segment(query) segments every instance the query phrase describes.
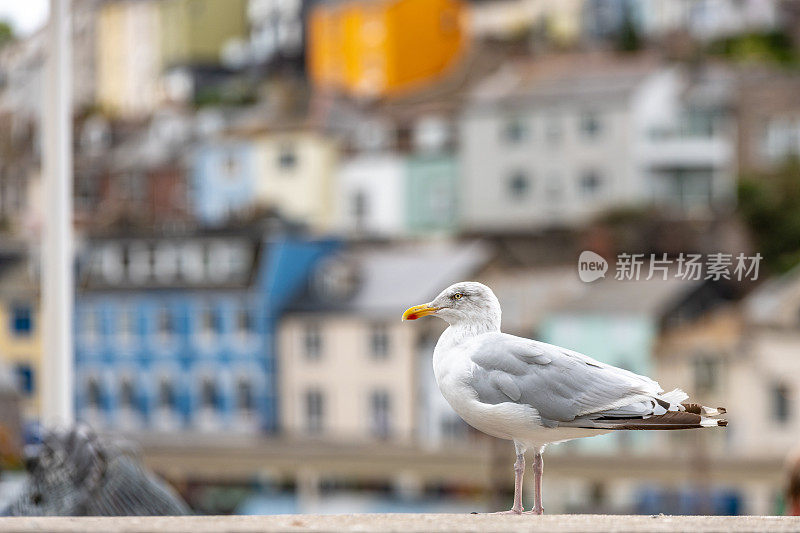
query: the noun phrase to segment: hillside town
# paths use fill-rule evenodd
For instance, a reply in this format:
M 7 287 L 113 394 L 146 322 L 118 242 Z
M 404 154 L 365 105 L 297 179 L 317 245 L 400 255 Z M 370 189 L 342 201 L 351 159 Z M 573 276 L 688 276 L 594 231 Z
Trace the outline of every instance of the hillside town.
M 404 308 L 430 300 L 451 283 L 472 279 L 490 285 L 503 305 L 503 331 L 573 349 L 659 381 L 665 391 L 680 387 L 704 405 L 726 406 L 730 423 L 724 431 L 615 433 L 554 446 L 548 452 L 545 509 L 559 513 L 783 514 L 786 509 L 786 460 L 800 451 L 800 79 L 800 8 L 791 0 L 336 0 L 72 0 L 72 31 L 75 265 L 74 348 L 76 417 L 96 430 L 135 441 L 147 465 L 170 482 L 197 513 L 480 511 L 501 509 L 512 490 L 510 445 L 482 435 L 463 423 L 438 392 L 431 368 L 432 350 L 445 324 L 440 321 L 400 322 Z M 0 435 L 0 450 L 34 439 L 40 426 L 42 355 L 40 252 L 43 225 L 42 140 L 45 38 L 45 28 L 0 41 L 0 396 L 15 398 L 22 417 L 13 434 Z

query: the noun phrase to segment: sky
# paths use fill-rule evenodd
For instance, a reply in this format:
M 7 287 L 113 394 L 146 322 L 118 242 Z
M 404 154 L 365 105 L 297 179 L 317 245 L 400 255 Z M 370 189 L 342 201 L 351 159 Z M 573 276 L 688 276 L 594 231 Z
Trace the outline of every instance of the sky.
M 49 0 L 0 0 L 0 19 L 4 19 L 10 21 L 16 33 L 23 35 L 29 34 L 37 29 L 45 23 L 49 9 Z

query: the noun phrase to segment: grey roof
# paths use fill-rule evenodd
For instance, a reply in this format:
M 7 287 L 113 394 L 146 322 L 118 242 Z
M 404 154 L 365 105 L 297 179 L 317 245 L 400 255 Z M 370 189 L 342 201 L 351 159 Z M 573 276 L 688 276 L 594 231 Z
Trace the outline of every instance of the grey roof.
M 144 234 L 135 236 L 113 237 L 99 237 L 91 239 L 83 256 L 79 271 L 78 286 L 81 291 L 95 291 L 183 289 L 207 290 L 222 289 L 242 289 L 251 286 L 254 280 L 258 265 L 266 257 L 261 235 L 251 230 L 240 229 L 196 232 L 171 235 Z M 154 271 L 136 276 L 132 275 L 131 264 L 135 255 L 153 265 L 153 255 L 161 249 L 174 253 L 175 272 L 160 278 Z M 113 277 L 106 276 L 102 265 L 104 250 L 108 250 L 119 265 L 119 272 Z M 203 274 L 195 273 L 191 276 L 186 275 L 183 264 L 186 260 L 187 246 L 195 262 L 199 259 L 201 266 L 194 265 L 194 268 L 202 268 Z M 225 271 L 216 276 L 211 276 L 207 270 L 213 264 L 218 266 L 222 260 L 219 253 L 225 253 L 229 262 Z M 235 260 L 230 261 L 230 254 L 235 254 Z
M 554 309 L 555 313 L 582 314 L 611 313 L 633 315 L 644 315 L 656 319 L 673 304 L 703 283 L 703 281 L 686 280 L 670 276 L 664 281 L 660 276 L 650 280 L 641 279 L 637 281 L 621 281 L 614 279 L 614 272 L 609 272 L 606 278 L 584 284 L 583 289 L 572 298 Z M 644 279 L 646 269 L 642 267 L 642 276 Z
M 796 327 L 800 306 L 800 264 L 788 272 L 781 276 L 768 281 L 753 291 L 744 301 L 743 307 L 746 318 L 751 324 Z
M 411 306 L 429 301 L 450 284 L 470 278 L 489 260 L 489 247 L 480 241 L 458 243 L 438 242 L 421 244 L 377 245 L 343 252 L 322 263 L 305 288 L 289 307 L 288 312 L 345 312 L 399 318 L 402 311 Z M 323 284 L 317 282 L 324 270 L 337 262 L 351 266 L 354 272 L 353 289 L 337 297 L 326 293 Z
M 499 101 L 533 98 L 547 98 L 561 101 L 566 98 L 595 98 L 601 96 L 623 98 L 627 96 L 660 68 L 661 62 L 653 55 L 643 53 L 625 60 L 609 53 L 581 53 L 577 54 L 563 54 L 508 63 L 495 74 L 485 79 L 472 93 L 474 103 L 490 104 Z

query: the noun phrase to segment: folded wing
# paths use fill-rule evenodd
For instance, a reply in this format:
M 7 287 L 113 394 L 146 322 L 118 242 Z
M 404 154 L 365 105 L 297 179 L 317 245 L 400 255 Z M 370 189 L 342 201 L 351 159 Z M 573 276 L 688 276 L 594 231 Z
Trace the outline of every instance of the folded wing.
M 585 355 L 549 344 L 501 333 L 492 333 L 481 336 L 471 350 L 473 369 L 470 384 L 481 402 L 492 404 L 511 402 L 529 405 L 538 411 L 544 425 L 548 427 L 582 427 L 602 429 L 679 429 L 712 425 L 725 425 L 723 421 L 707 419 L 725 411 L 692 404 L 683 405 L 688 396 L 680 390 L 665 393 L 658 383 L 644 376 L 599 362 Z

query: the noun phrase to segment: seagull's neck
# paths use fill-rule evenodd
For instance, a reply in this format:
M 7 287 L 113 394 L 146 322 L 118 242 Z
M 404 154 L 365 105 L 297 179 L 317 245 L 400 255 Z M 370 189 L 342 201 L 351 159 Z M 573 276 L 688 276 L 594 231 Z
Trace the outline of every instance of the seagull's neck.
M 465 320 L 451 324 L 448 330 L 448 335 L 453 343 L 457 343 L 485 333 L 500 331 L 500 325 L 499 320 Z

